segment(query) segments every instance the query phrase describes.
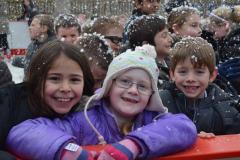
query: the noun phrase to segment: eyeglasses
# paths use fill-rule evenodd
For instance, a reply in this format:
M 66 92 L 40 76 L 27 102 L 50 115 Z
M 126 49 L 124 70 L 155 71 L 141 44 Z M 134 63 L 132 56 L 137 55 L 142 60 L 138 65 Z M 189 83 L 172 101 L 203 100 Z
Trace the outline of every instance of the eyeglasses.
M 125 78 L 117 78 L 112 81 L 115 81 L 116 85 L 121 88 L 127 89 L 131 88 L 133 84 L 136 84 L 137 89 L 139 93 L 145 95 L 149 95 L 149 96 L 153 94 L 154 92 L 150 87 L 145 84 L 141 83 L 132 82 L 132 81 Z
M 108 39 L 112 41 L 113 43 L 118 45 L 119 44 L 122 42 L 122 37 L 114 36 L 104 36 L 105 39 Z

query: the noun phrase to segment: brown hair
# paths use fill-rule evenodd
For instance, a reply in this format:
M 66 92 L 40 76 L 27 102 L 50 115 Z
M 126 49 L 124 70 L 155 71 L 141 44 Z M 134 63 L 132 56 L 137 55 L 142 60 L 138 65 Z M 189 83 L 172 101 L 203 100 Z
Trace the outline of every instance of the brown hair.
M 106 35 L 109 30 L 109 29 L 116 28 L 118 29 L 119 28 L 123 30 L 123 26 L 117 21 L 112 18 L 107 18 L 109 17 L 101 16 L 103 17 L 99 17 L 95 19 L 94 19 L 91 26 L 87 26 L 91 28 L 86 28 L 90 30 L 86 31 L 85 29 L 85 32 L 89 33 L 93 33 L 95 32 L 102 35 Z
M 196 67 L 207 66 L 211 74 L 214 72 L 216 63 L 214 50 L 213 49 L 212 45 L 210 44 L 205 40 L 199 37 L 186 37 L 188 38 L 183 38 L 180 42 L 176 43 L 174 47 L 171 52 L 171 55 L 170 68 L 173 72 L 178 64 L 185 61 L 188 58 L 190 58 L 191 62 L 195 68 Z
M 186 21 L 187 17 L 188 17 L 192 14 L 196 14 L 200 15 L 199 11 L 195 8 L 187 6 L 179 6 L 181 7 L 174 8 L 170 13 L 167 19 L 167 20 L 169 31 L 173 33 L 174 32 L 173 29 L 173 25 L 175 24 L 179 26 L 180 28 Z
M 81 34 L 81 27 L 79 22 L 76 16 L 72 14 L 61 14 L 59 15 L 55 18 L 54 25 L 55 32 L 58 33 L 58 29 L 61 27 L 65 28 L 76 27 L 79 34 Z
M 108 67 L 111 62 L 113 58 L 113 54 L 112 54 L 110 49 L 106 43 L 105 45 L 105 40 L 98 35 L 96 34 L 84 34 L 84 35 L 79 38 L 79 39 L 76 43 L 81 49 L 80 51 L 84 53 L 88 59 L 90 65 L 94 63 L 103 69 L 107 71 L 108 69 Z
M 132 49 L 133 49 L 137 46 L 139 46 L 143 45 L 143 42 L 146 42 L 150 44 L 155 46 L 154 37 L 155 39 L 156 34 L 160 32 L 166 28 L 167 26 L 166 21 L 163 17 L 155 15 L 144 15 L 139 18 L 136 19 L 129 25 L 128 30 L 129 44 Z
M 44 14 L 39 14 L 35 16 L 34 15 L 34 20 L 35 18 L 38 19 L 40 21 L 40 25 L 43 26 L 47 26 L 47 32 L 48 36 L 50 36 L 55 35 L 54 28 L 53 19 L 50 15 Z
M 232 12 L 232 17 L 231 17 L 233 22 L 238 23 L 240 23 L 240 5 L 237 5 L 233 7 Z
M 53 111 L 44 101 L 43 95 L 46 78 L 48 72 L 52 66 L 54 62 L 59 56 L 63 54 L 74 61 L 78 63 L 82 70 L 84 78 L 84 82 L 83 95 L 89 95 L 89 96 L 93 94 L 93 87 L 94 81 L 86 58 L 84 54 L 79 52 L 79 48 L 72 44 L 63 42 L 58 40 L 54 40 L 47 43 L 42 46 L 37 52 L 35 57 L 33 58 L 31 63 L 27 72 L 26 79 L 30 93 L 29 98 L 30 105 L 33 110 L 37 115 L 50 117 L 59 115 Z
M 142 4 L 144 0 L 133 0 L 133 2 L 134 6 L 141 5 Z M 146 0 L 150 2 L 157 1 L 159 4 L 161 0 Z

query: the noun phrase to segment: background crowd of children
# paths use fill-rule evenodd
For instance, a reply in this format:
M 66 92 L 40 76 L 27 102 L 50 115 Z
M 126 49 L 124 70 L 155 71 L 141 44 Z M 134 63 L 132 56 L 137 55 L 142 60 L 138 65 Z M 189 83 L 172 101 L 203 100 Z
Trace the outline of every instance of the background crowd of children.
M 220 6 L 212 10 L 209 15 L 203 15 L 197 8 L 185 1 L 172 5 L 170 1 L 164 15 L 157 14 L 161 4 L 159 0 L 134 0 L 135 9 L 130 17 L 91 17 L 81 22 L 75 14 L 61 14 L 54 18 L 50 15 L 38 13 L 35 7 L 33 16 L 24 12 L 22 19 L 29 17 L 29 31 L 31 40 L 25 57 L 14 57 L 11 62 L 14 66 L 24 68 L 24 78 L 22 83 L 14 84 L 11 74 L 3 58 L 0 64 L 0 159 L 15 159 L 15 156 L 25 159 L 50 159 L 73 160 L 77 159 L 86 160 L 91 159 L 106 160 L 117 159 L 122 160 L 143 159 L 161 156 L 187 149 L 195 143 L 197 136 L 204 138 L 214 138 L 215 135 L 232 134 L 240 133 L 240 101 L 239 97 L 240 89 L 240 6 Z M 84 149 L 80 146 L 100 144 L 108 144 L 98 153 Z M 24 5 L 30 5 L 24 9 L 31 10 L 31 4 L 24 1 Z

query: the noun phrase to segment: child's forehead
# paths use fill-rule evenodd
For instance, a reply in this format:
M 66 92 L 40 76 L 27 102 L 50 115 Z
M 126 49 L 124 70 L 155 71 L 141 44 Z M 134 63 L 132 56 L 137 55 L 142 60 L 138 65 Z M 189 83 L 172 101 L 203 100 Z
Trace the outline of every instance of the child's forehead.
M 67 31 L 71 30 L 72 31 L 78 32 L 78 26 L 59 26 L 57 30 L 57 31 L 62 30 Z
M 133 79 L 136 74 L 139 75 L 137 74 L 144 75 L 143 77 L 146 76 L 144 77 L 149 77 L 150 79 L 150 75 L 149 74 L 145 69 L 141 68 L 130 68 L 126 70 L 118 75 L 120 77 L 124 76 L 133 77 Z
M 186 15 L 186 19 L 189 20 L 195 21 L 199 21 L 200 18 L 201 18 L 199 14 L 194 12 L 192 13 L 188 13 L 190 14 Z M 199 18 L 199 19 L 195 19 L 198 18 Z
M 184 59 L 179 60 L 176 64 L 176 67 L 193 68 L 196 69 L 201 69 L 207 67 L 207 65 L 202 62 L 202 61 L 197 58 L 199 57 L 197 57 L 193 55 L 194 56 L 188 57 Z
M 143 68 L 139 68 L 135 67 L 137 68 L 130 68 L 121 73 L 123 76 L 123 74 L 127 74 L 133 72 L 146 72 Z

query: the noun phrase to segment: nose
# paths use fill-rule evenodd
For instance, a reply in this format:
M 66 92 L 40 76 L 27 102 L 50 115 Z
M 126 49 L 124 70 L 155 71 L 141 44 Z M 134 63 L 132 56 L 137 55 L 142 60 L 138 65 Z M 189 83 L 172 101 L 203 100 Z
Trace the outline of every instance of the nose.
M 67 81 L 63 81 L 61 84 L 60 89 L 61 92 L 68 92 L 72 89 L 71 88 L 68 82 Z
M 188 74 L 187 78 L 187 82 L 194 82 L 195 81 L 195 77 L 194 74 L 190 73 L 191 74 Z
M 138 94 L 138 91 L 137 84 L 133 83 L 130 87 L 129 89 L 128 87 L 128 92 L 132 94 Z
M 73 41 L 74 40 L 70 37 L 66 37 L 65 40 L 67 42 L 68 42 L 72 43 Z

